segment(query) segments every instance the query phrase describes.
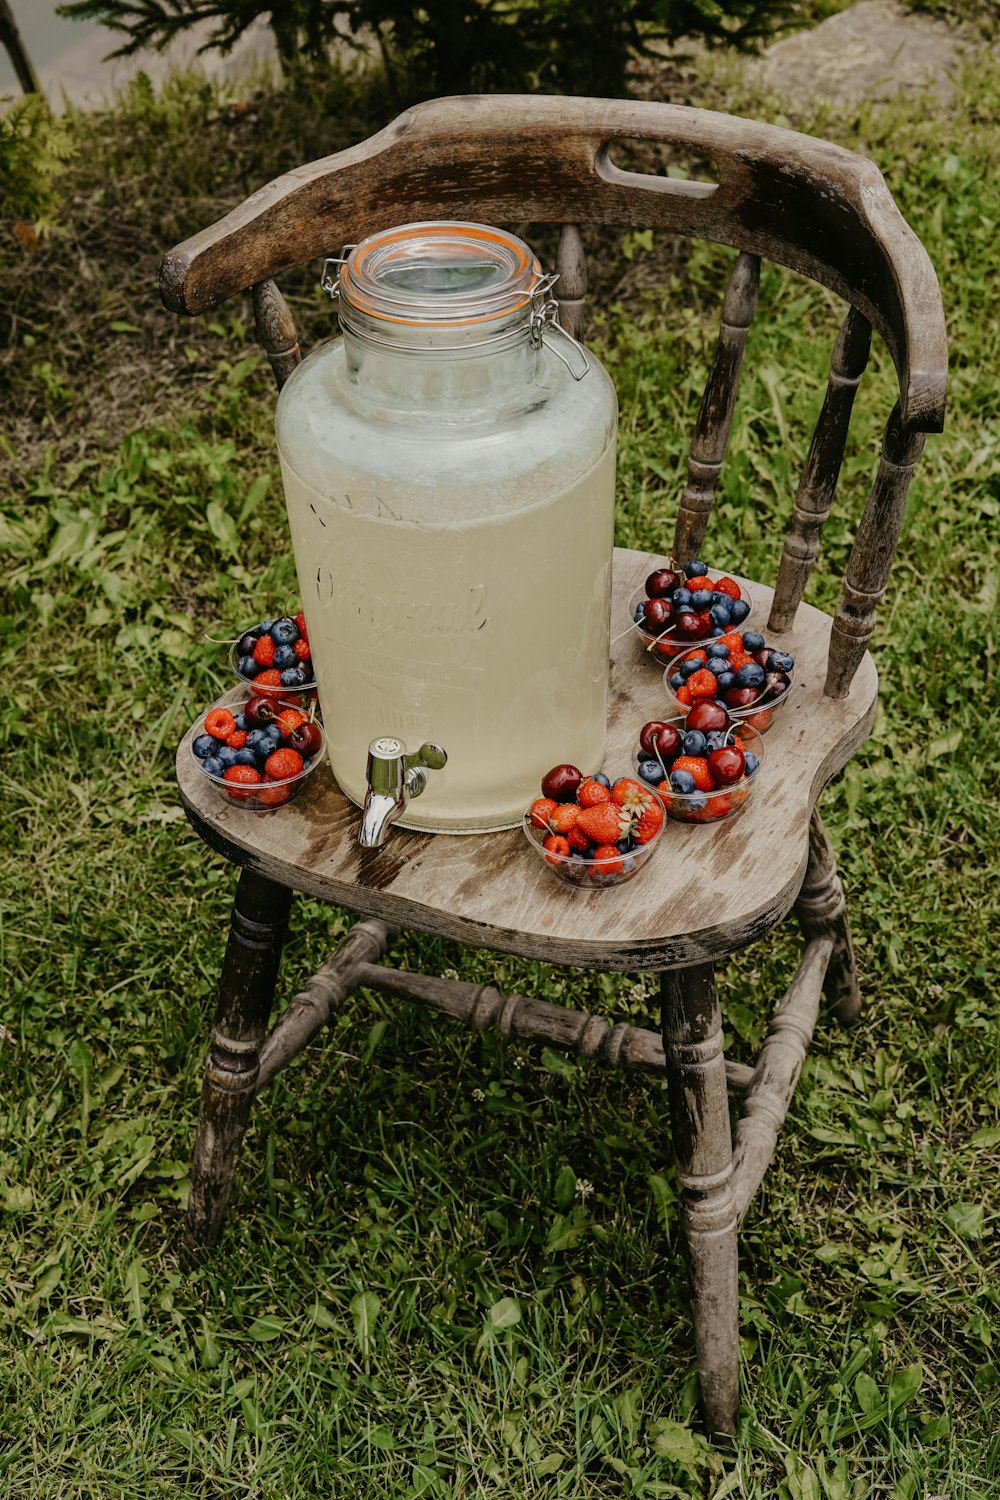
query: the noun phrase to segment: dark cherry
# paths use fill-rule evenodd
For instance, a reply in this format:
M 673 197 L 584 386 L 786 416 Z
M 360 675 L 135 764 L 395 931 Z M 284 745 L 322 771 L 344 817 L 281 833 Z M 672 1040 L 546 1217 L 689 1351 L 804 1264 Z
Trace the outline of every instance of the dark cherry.
M 714 700 L 704 700 L 693 705 L 686 716 L 685 729 L 709 732 L 728 728 L 730 721 L 729 716 L 724 708 Z
M 652 631 L 657 633 L 667 628 L 673 620 L 673 608 L 670 602 L 660 597 L 653 597 L 646 600 L 643 609 L 644 624 Z
M 679 575 L 671 569 L 661 569 L 655 571 L 648 576 L 645 586 L 646 593 L 649 598 L 667 598 L 681 582 Z
M 681 735 L 675 726 L 659 721 L 651 721 L 644 725 L 639 738 L 640 748 L 650 758 L 659 758 L 664 762 L 674 760 L 680 752 L 681 744 Z
M 313 721 L 307 721 L 293 729 L 288 736 L 289 744 L 305 758 L 310 757 L 318 753 L 322 746 L 322 736 L 318 727 Z
M 781 697 L 787 692 L 790 685 L 789 679 L 785 674 L 778 672 L 770 672 L 766 674 L 765 682 L 764 697 L 770 699 L 775 699 Z
M 752 660 L 767 671 L 770 657 L 772 653 L 771 648 L 765 647 L 752 653 Z
M 733 746 L 719 748 L 711 751 L 708 757 L 708 767 L 714 781 L 720 785 L 731 785 L 740 780 L 744 773 L 745 765 L 745 755 L 742 749 Z
M 733 708 L 739 709 L 748 708 L 759 701 L 760 694 L 757 689 L 734 687 L 727 690 L 724 695 L 726 704 Z
M 708 631 L 701 616 L 693 613 L 678 615 L 674 623 L 676 636 L 681 640 L 696 640 L 702 638 Z
M 262 697 L 252 697 L 247 702 L 242 711 L 249 725 L 254 728 L 263 728 L 275 718 L 275 707 L 270 699 Z
M 583 778 L 582 773 L 574 766 L 567 764 L 560 764 L 548 771 L 541 781 L 541 788 L 543 795 L 561 803 L 573 801 Z

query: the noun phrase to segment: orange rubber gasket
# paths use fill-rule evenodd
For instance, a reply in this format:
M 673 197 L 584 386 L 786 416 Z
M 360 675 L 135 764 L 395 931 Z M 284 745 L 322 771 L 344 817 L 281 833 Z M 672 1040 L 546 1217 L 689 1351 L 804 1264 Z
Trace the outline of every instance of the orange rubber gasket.
M 513 302 L 501 309 L 474 316 L 445 319 L 410 318 L 391 315 L 379 310 L 363 293 L 359 293 L 350 276 L 349 263 L 345 261 L 340 274 L 340 293 L 351 306 L 381 321 L 421 327 L 455 327 L 493 321 L 499 316 L 515 312 L 531 304 L 531 290 L 526 291 Z M 463 237 L 504 246 L 515 253 L 518 261 L 512 273 L 512 279 L 521 274 L 531 264 L 541 276 L 541 264 L 511 236 L 485 226 L 462 224 Z M 362 269 L 370 256 L 386 246 L 416 236 L 418 226 L 410 225 L 377 236 L 357 266 Z M 453 233 L 459 224 L 451 222 L 438 226 L 432 222 L 419 226 L 419 233 L 442 238 Z

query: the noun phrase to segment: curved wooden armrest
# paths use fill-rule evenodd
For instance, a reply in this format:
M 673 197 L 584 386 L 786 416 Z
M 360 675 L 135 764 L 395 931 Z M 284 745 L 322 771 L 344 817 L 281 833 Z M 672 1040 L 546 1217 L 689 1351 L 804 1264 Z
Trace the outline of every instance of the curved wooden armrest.
M 430 101 L 409 110 L 364 143 L 281 175 L 220 220 L 171 251 L 160 265 L 160 295 L 170 310 L 195 314 L 279 273 L 398 223 L 423 219 L 480 217 L 488 221 L 578 222 L 646 226 L 714 241 L 770 258 L 825 285 L 861 311 L 885 339 L 897 369 L 903 422 L 913 430 L 938 431 L 943 427 L 947 365 L 945 321 L 936 276 L 924 248 L 904 220 L 873 163 L 831 143 L 738 117 L 663 103 L 535 96 L 461 96 Z M 622 139 L 663 142 L 714 161 L 719 185 L 624 171 L 613 162 L 613 143 Z

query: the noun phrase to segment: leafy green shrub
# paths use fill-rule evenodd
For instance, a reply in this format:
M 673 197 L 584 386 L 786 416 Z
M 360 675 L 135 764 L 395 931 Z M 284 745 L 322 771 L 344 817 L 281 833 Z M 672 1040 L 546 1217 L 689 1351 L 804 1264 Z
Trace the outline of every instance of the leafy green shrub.
M 22 226 L 31 225 L 36 235 L 51 230 L 58 205 L 57 180 L 65 164 L 75 152 L 66 124 L 54 116 L 44 98 L 38 94 L 29 94 L 13 102 L 0 117 L 0 217 L 17 221 Z

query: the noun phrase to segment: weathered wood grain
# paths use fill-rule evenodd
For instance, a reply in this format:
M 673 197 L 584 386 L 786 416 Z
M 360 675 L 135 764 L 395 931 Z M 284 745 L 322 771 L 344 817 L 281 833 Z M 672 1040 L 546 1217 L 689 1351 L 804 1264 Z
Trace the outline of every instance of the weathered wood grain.
M 829 935 L 811 938 L 793 981 L 774 1012 L 743 1103 L 742 1116 L 736 1128 L 733 1161 L 733 1200 L 738 1217 L 742 1218 L 761 1181 L 774 1152 L 815 1027 L 826 970 L 835 943 Z
M 581 341 L 585 338 L 587 275 L 586 257 L 579 226 L 575 224 L 564 224 L 561 229 L 557 254 L 557 270 L 560 278 L 554 289 L 559 305 L 559 319 L 561 326 L 577 340 Z
M 824 692 L 831 699 L 839 699 L 848 692 L 875 628 L 877 607 L 884 596 L 901 529 L 908 486 L 924 443 L 924 433 L 904 426 L 898 405 L 893 411 L 886 428 L 877 474 L 855 537 L 844 582 L 844 598 L 835 615 L 830 641 L 829 662 Z
M 795 913 L 807 941 L 819 936 L 829 935 L 833 941 L 833 949 L 824 979 L 824 991 L 839 1020 L 848 1025 L 856 1021 L 860 1013 L 861 1004 L 854 951 L 843 888 L 837 871 L 834 851 L 817 808 L 811 817 L 809 835 L 809 855 L 806 874 L 795 904 Z
M 259 1069 L 259 1050 L 270 1013 L 291 900 L 291 891 L 245 869 L 237 885 L 212 1034 L 212 1041 L 205 1068 L 192 1169 L 185 1240 L 190 1251 L 215 1246 L 221 1235 L 235 1165 L 252 1105 Z
M 661 975 L 661 1007 L 663 1042 L 666 1055 L 673 1149 L 681 1191 L 681 1219 L 688 1255 L 699 1377 L 705 1421 L 710 1434 L 731 1432 L 734 1423 L 738 1396 L 739 1357 L 738 1326 L 739 1307 L 737 1217 L 732 1185 L 733 1156 L 723 1051 L 722 1023 L 712 966 L 704 965 Z
M 263 187 L 219 222 L 169 252 L 160 268 L 161 297 L 173 311 L 198 313 L 251 286 L 381 229 L 420 219 L 472 218 L 490 222 L 596 223 L 643 227 L 702 238 L 773 260 L 820 282 L 859 310 L 886 341 L 897 370 L 904 423 L 912 429 L 938 431 L 943 425 L 947 361 L 945 326 L 937 280 L 925 251 L 902 217 L 873 162 L 824 141 L 749 120 L 658 102 L 522 96 L 467 96 L 430 101 L 405 112 L 369 141 L 285 174 Z M 627 138 L 665 142 L 715 162 L 718 187 L 625 171 L 610 159 L 614 141 Z
M 319 767 L 298 799 L 273 813 L 257 814 L 222 801 L 192 759 L 188 735 L 178 750 L 177 781 L 190 819 L 203 838 L 226 857 L 282 883 L 389 923 L 549 962 L 621 971 L 678 967 L 725 955 L 764 935 L 792 906 L 806 869 L 810 813 L 823 786 L 867 736 L 874 713 L 878 678 L 867 655 L 847 697 L 833 702 L 822 695 L 831 618 L 803 604 L 790 645 L 796 655 L 796 684 L 765 738 L 765 758 L 754 794 L 736 818 L 712 825 L 670 823 L 648 865 L 635 879 L 615 889 L 586 892 L 563 885 L 529 846 L 520 830 L 475 837 L 419 834 L 394 828 L 384 849 L 364 852 L 355 844 L 360 812 L 340 794 L 327 766 Z M 662 676 L 636 633 L 628 632 L 613 644 L 606 769 L 625 774 L 642 724 L 667 712 Z M 656 554 L 616 551 L 612 622 L 624 629 L 627 597 L 660 560 Z M 748 583 L 764 619 L 772 596 L 763 584 Z
M 791 628 L 819 549 L 820 531 L 829 514 L 837 488 L 855 395 L 869 357 L 872 327 L 853 307 L 848 313 L 835 346 L 824 403 L 810 445 L 794 505 L 792 526 L 785 542 L 768 625 L 770 632 L 785 632 Z
M 718 339 L 694 431 L 688 462 L 688 481 L 681 498 L 672 553 L 680 564 L 699 558 L 729 438 L 748 331 L 757 310 L 761 257 L 743 252 L 738 258 L 724 296 Z
M 273 281 L 269 280 L 253 285 L 252 300 L 258 338 L 269 360 L 279 391 L 302 358 L 293 317 L 284 298 Z

